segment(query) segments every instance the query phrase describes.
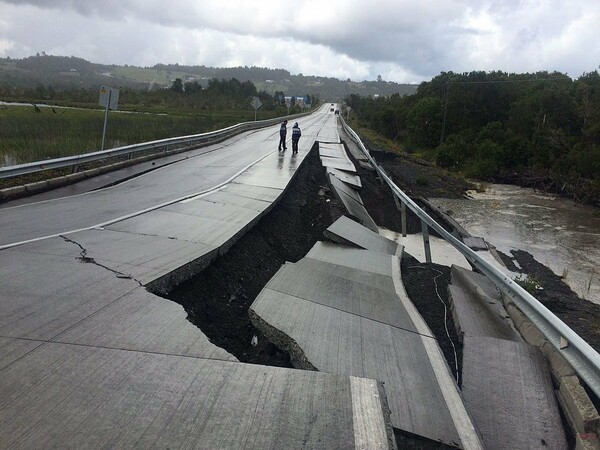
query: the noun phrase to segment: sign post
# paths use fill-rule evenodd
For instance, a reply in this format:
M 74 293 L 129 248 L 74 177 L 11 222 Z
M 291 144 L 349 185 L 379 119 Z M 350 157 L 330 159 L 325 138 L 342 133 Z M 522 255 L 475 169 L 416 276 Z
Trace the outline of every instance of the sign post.
M 287 114 L 289 117 L 290 113 L 291 99 L 286 99 L 285 103 L 287 107 Z
M 257 119 L 257 111 L 262 105 L 262 103 L 258 97 L 253 97 L 253 99 L 251 103 L 255 111 L 255 122 Z
M 111 88 L 107 86 L 101 86 L 100 90 L 99 101 L 99 105 L 106 107 L 105 113 L 103 131 L 102 139 L 101 150 L 104 150 L 106 132 L 107 128 L 108 116 L 109 109 L 116 110 L 118 109 L 119 90 Z

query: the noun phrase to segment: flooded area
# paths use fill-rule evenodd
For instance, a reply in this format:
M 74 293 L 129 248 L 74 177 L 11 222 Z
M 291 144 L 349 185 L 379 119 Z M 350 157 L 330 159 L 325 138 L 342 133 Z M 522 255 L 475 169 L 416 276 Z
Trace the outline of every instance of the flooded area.
M 482 237 L 503 252 L 509 255 L 511 250 L 521 249 L 528 252 L 539 262 L 545 265 L 558 275 L 581 297 L 600 305 L 600 209 L 583 206 L 566 199 L 515 186 L 490 184 L 483 192 L 468 191 L 472 199 L 449 199 L 437 198 L 429 199 L 437 206 L 446 211 L 473 235 Z

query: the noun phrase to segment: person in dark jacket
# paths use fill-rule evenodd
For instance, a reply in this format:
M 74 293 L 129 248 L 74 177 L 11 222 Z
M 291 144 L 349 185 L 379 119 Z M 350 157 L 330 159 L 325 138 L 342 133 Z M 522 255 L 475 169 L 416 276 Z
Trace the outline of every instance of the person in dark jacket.
M 280 130 L 280 139 L 278 147 L 278 150 L 281 151 L 283 150 L 284 152 L 287 148 L 286 145 L 287 125 L 287 120 L 285 120 L 281 123 Z
M 301 131 L 297 122 L 293 125 L 292 132 L 292 153 L 294 154 L 298 153 L 298 143 L 301 136 Z

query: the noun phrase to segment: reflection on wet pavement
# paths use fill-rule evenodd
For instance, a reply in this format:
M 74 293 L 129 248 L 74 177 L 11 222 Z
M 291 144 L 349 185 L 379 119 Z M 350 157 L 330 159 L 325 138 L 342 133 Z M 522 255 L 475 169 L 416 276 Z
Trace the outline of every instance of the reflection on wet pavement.
M 482 237 L 505 253 L 510 254 L 510 250 L 519 249 L 532 253 L 536 260 L 552 269 L 557 275 L 561 275 L 578 296 L 600 304 L 600 216 L 597 209 L 580 205 L 570 200 L 538 193 L 534 190 L 507 185 L 489 185 L 484 193 L 468 192 L 474 199 L 430 199 L 434 204 L 446 211 L 451 211 L 451 215 L 473 235 Z

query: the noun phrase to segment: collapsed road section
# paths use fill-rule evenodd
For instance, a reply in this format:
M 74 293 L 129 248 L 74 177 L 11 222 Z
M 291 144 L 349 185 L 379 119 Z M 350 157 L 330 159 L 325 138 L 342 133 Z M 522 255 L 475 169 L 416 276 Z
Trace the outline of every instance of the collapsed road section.
M 197 193 L 200 186 L 231 177 L 226 171 L 240 172 L 234 181 L 205 193 L 167 202 L 108 224 L 74 232 L 68 217 L 88 200 L 95 199 L 114 215 L 111 204 L 119 204 L 119 193 L 127 189 L 130 198 L 141 191 L 161 203 L 169 192 L 145 192 L 152 181 L 148 175 L 110 189 L 74 197 L 2 210 L 3 226 L 12 229 L 13 236 L 2 235 L 11 244 L 0 251 L 0 379 L 0 443 L 13 448 L 100 447 L 299 448 L 395 448 L 383 386 L 377 380 L 246 364 L 213 343 L 191 323 L 182 307 L 151 292 L 163 292 L 202 269 L 247 231 L 279 199 L 313 144 L 311 137 L 322 131 L 323 123 L 306 128 L 306 137 L 297 156 L 275 154 L 275 131 L 256 134 L 264 138 L 268 155 L 251 166 L 235 157 L 249 152 L 248 142 L 231 151 L 208 156 L 208 169 L 186 178 L 183 189 Z M 68 231 L 57 234 L 42 222 L 28 223 L 27 239 L 20 241 L 18 225 L 38 212 L 51 210 L 54 224 Z M 194 171 L 203 161 L 181 167 L 175 164 L 151 175 L 166 182 L 170 171 Z

